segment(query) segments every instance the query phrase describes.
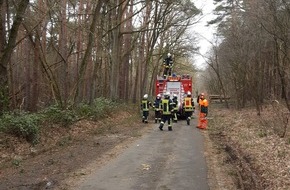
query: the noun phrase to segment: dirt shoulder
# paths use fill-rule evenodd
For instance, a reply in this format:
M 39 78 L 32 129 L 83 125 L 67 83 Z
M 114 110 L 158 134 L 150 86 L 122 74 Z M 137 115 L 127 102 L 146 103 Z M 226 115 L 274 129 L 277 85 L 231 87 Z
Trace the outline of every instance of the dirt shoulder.
M 254 189 L 258 190 L 273 189 L 289 189 L 290 185 L 290 164 L 289 160 L 290 154 L 290 134 L 286 131 L 285 136 L 282 137 L 283 132 L 283 128 L 287 128 L 287 124 L 283 118 L 278 119 L 284 111 L 282 109 L 276 110 L 271 106 L 265 106 L 259 117 L 254 108 L 248 108 L 241 111 L 218 108 L 221 105 L 212 105 L 210 111 L 209 127 L 206 133 L 207 144 L 213 148 L 207 148 L 207 150 L 211 150 L 215 153 L 208 154 L 207 159 L 210 165 L 216 165 L 211 176 L 217 179 L 218 187 L 213 189 L 219 189 L 223 187 L 222 189 Z M 225 176 L 228 181 L 224 184 L 221 176 Z
M 69 128 L 64 128 L 52 126 L 47 128 L 41 132 L 41 141 L 37 146 L 32 146 L 24 140 L 1 134 L 1 150 L 0 189 L 36 189 L 55 188 L 60 187 L 62 181 L 68 178 L 85 175 L 80 168 L 86 168 L 91 162 L 96 161 L 100 164 L 113 158 L 129 143 L 141 137 L 148 129 L 145 124 L 140 123 L 140 119 L 134 113 L 124 111 L 113 117 L 109 117 L 98 122 L 88 121 L 80 121 Z M 63 189 L 67 189 L 64 185 Z

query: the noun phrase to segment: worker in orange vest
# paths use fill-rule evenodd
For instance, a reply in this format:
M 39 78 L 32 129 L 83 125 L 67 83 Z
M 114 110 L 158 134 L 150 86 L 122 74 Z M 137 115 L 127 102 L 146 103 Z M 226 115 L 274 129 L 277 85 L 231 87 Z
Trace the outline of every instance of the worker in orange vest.
M 205 97 L 204 93 L 201 93 L 199 97 L 199 120 L 197 128 L 204 129 L 208 128 L 207 127 L 207 118 L 206 118 L 208 114 L 208 106 L 209 104 L 206 98 Z
M 184 97 L 183 104 L 183 110 L 187 121 L 187 125 L 190 125 L 190 120 L 195 107 L 194 106 L 194 101 L 192 97 L 191 96 L 191 92 L 188 91 L 185 98 Z

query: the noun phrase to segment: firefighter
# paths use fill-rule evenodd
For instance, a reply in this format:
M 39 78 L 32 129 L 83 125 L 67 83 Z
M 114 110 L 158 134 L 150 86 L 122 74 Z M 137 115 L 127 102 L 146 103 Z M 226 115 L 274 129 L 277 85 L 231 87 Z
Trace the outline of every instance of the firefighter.
M 163 131 L 163 127 L 167 120 L 168 124 L 168 130 L 171 131 L 172 131 L 171 119 L 172 115 L 171 117 L 173 111 L 172 100 L 170 98 L 170 93 L 168 92 L 166 92 L 164 96 L 164 100 L 163 98 L 161 102 L 162 116 L 162 120 L 159 126 L 159 128 L 162 132 Z
M 192 97 L 191 96 L 191 92 L 188 91 L 185 98 L 184 97 L 183 104 L 183 109 L 185 110 L 183 110 L 185 114 L 187 123 L 187 125 L 190 125 L 190 121 L 192 114 L 193 113 L 195 108 L 194 105 L 194 101 Z
M 178 119 L 177 117 L 178 107 L 178 102 L 177 95 L 175 94 L 173 94 L 173 100 L 172 98 L 173 107 L 173 111 L 172 118 L 174 123 L 177 123 Z
M 197 128 L 204 129 L 208 128 L 207 127 L 207 118 L 206 118 L 208 114 L 208 106 L 209 104 L 206 98 L 205 97 L 204 93 L 202 93 L 200 94 L 199 103 L 199 120 Z
M 150 106 L 152 106 L 151 102 L 148 99 L 148 94 L 145 94 L 143 97 L 142 101 L 141 102 L 142 118 L 142 122 L 144 123 L 148 123 L 149 109 Z
M 163 64 L 164 68 L 163 77 L 166 78 L 167 76 L 171 76 L 172 69 L 173 65 L 173 61 L 172 57 L 170 53 L 168 53 L 166 58 L 164 59 Z
M 153 104 L 153 107 L 155 111 L 155 122 L 156 124 L 159 120 L 159 124 L 161 121 L 161 94 L 158 94 L 156 97 L 156 98 Z

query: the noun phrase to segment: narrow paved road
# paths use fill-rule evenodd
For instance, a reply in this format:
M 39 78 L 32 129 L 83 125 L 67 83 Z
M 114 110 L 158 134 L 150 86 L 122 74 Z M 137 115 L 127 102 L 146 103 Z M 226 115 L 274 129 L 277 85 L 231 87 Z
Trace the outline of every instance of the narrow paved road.
M 111 161 L 93 173 L 75 189 L 82 190 L 205 190 L 209 189 L 207 178 L 207 171 L 206 164 L 203 152 L 203 137 L 199 130 L 195 128 L 197 119 L 193 119 L 189 127 L 184 120 L 174 123 L 172 132 L 167 130 L 167 124 L 164 131 L 160 131 L 157 124 L 150 124 L 146 127 L 153 125 L 152 130 L 134 143 L 115 159 Z

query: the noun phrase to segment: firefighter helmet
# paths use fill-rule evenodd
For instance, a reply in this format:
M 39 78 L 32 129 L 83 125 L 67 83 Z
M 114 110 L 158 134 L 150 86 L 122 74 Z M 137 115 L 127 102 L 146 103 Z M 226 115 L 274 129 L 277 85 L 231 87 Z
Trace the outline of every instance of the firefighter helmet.
M 165 98 L 169 98 L 170 96 L 170 92 L 166 92 L 164 95 Z
M 187 93 L 188 98 L 189 97 L 191 96 L 191 92 L 189 90 Z
M 171 54 L 169 53 L 168 52 L 167 57 L 171 57 Z
M 148 94 L 146 94 L 142 97 L 145 99 L 149 98 L 148 97 Z
M 161 94 L 158 94 L 157 97 L 157 99 L 160 99 L 161 98 Z
M 173 94 L 173 98 L 177 98 L 177 94 Z

